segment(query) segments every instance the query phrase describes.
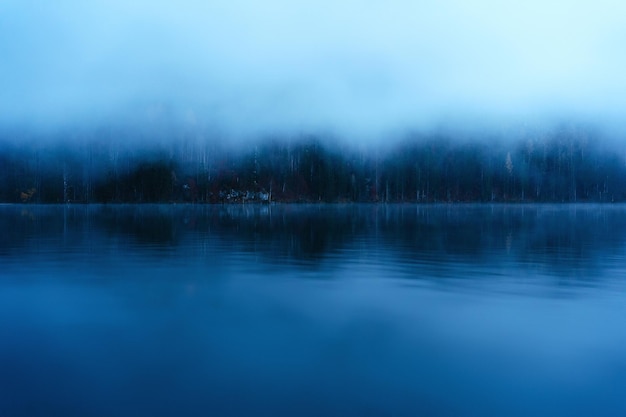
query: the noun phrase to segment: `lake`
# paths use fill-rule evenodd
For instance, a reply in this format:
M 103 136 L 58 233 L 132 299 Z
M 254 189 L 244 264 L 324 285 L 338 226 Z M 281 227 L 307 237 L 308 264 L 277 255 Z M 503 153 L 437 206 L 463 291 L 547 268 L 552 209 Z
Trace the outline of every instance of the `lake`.
M 0 416 L 602 416 L 626 416 L 626 205 L 372 205 L 282 205 L 0 206 Z

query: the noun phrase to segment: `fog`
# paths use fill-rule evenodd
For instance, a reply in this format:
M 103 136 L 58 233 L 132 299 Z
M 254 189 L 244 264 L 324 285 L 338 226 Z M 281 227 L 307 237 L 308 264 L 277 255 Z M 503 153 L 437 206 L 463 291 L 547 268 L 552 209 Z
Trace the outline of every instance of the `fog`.
M 290 1 L 285 0 L 204 2 L 198 0 L 129 2 L 118 0 L 56 1 L 10 0 L 0 3 L 0 37 L 2 93 L 0 97 L 0 125 L 46 129 L 115 124 L 143 125 L 164 120 L 186 128 L 216 130 L 230 138 L 317 132 L 329 132 L 358 141 L 381 137 L 410 129 L 430 130 L 443 126 L 496 127 L 530 123 L 535 125 L 570 120 L 621 128 L 626 101 L 626 55 L 622 52 L 626 39 L 626 4 L 618 1 L 531 1 L 511 3 L 485 0 L 470 2 L 455 0 L 413 2 L 404 0 Z

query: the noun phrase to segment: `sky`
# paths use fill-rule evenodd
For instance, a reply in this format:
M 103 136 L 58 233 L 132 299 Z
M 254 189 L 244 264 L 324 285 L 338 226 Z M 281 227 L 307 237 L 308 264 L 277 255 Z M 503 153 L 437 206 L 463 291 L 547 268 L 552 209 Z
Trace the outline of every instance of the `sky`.
M 145 0 L 0 0 L 0 125 L 21 125 L 45 128 L 117 122 L 146 123 L 164 117 L 189 126 L 213 126 L 236 135 L 330 131 L 346 136 L 367 137 L 405 129 L 428 129 L 448 123 L 463 125 L 572 119 L 619 125 L 626 119 L 626 2 L 610 0 L 579 1 L 431 0 L 269 0 L 179 1 Z

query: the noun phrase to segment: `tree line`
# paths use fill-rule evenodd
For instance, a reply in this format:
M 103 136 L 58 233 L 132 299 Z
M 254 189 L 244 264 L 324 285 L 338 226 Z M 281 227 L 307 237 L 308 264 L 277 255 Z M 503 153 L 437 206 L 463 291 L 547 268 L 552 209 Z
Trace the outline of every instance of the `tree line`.
M 391 146 L 367 146 L 360 148 L 314 137 L 291 140 L 274 139 L 243 144 L 236 149 L 219 146 L 211 140 L 173 140 L 157 146 L 125 146 L 123 141 L 94 138 L 83 141 L 36 141 L 0 140 L 0 201 L 14 203 L 140 203 L 173 202 L 213 203 L 278 202 L 613 202 L 626 200 L 626 164 L 622 155 L 589 132 L 578 130 L 560 130 L 552 133 L 508 140 L 458 140 L 449 135 L 412 136 Z

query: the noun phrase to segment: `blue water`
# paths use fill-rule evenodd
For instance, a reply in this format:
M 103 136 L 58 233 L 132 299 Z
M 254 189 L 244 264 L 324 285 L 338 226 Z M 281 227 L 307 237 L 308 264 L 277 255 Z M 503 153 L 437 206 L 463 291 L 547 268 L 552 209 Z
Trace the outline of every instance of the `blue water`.
M 0 416 L 624 416 L 626 407 L 626 205 L 486 205 L 172 206 L 4 206 L 0 213 Z

